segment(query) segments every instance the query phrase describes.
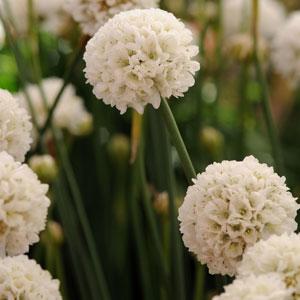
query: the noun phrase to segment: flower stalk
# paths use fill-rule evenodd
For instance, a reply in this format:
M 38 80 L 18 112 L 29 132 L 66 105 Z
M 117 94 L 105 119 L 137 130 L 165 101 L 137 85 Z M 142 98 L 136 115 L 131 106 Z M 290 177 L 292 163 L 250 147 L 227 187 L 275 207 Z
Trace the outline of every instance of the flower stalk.
M 271 143 L 274 161 L 277 169 L 280 174 L 284 173 L 284 166 L 283 161 L 280 144 L 277 131 L 274 122 L 271 109 L 270 101 L 270 97 L 267 82 L 263 70 L 258 52 L 258 30 L 259 8 L 259 0 L 252 0 L 252 8 L 253 12 L 252 17 L 252 26 L 253 48 L 253 60 L 255 68 L 257 78 L 260 84 L 262 92 L 262 105 L 263 113 L 265 120 L 267 128 L 269 138 Z

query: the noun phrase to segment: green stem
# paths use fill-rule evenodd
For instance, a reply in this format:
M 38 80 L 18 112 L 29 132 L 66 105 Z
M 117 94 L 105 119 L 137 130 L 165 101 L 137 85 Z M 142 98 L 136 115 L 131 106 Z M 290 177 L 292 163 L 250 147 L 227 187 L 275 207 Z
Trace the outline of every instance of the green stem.
M 8 42 L 12 51 L 20 74 L 19 78 L 23 89 L 23 92 L 31 114 L 32 122 L 34 126 L 38 131 L 40 129 L 39 128 L 35 112 L 32 103 L 30 96 L 27 90 L 26 83 L 27 75 L 27 68 L 23 62 L 24 62 L 23 58 L 22 57 L 21 52 L 10 30 L 9 24 L 6 21 L 3 17 L 2 13 L 0 11 L 0 19 L 4 27 Z
M 274 161 L 277 169 L 280 174 L 284 173 L 284 166 L 283 161 L 280 144 L 278 137 L 277 131 L 275 126 L 271 110 L 269 93 L 268 86 L 261 64 L 258 52 L 258 17 L 259 9 L 258 0 L 253 0 L 253 22 L 252 26 L 253 34 L 253 57 L 256 73 L 257 78 L 261 86 L 262 92 L 262 105 L 263 113 L 265 120 L 269 137 L 271 143 Z
M 136 243 L 137 248 L 137 252 L 139 264 L 141 275 L 141 282 L 143 289 L 144 293 L 143 298 L 146 300 L 150 300 L 154 299 L 153 296 L 153 290 L 151 282 L 149 266 L 147 258 L 146 244 L 145 246 L 142 230 L 141 231 L 142 226 L 139 214 L 138 202 L 137 201 L 139 193 L 137 182 L 139 182 L 139 166 L 137 160 L 136 160 L 132 167 L 131 174 L 131 190 L 129 200 L 129 204 L 132 222 L 133 228 L 134 239 Z M 140 150 L 139 148 L 138 155 L 139 155 Z
M 205 295 L 204 292 L 205 274 L 205 267 L 200 265 L 199 263 L 196 263 L 196 272 L 195 289 L 194 296 L 193 300 L 203 300 Z
M 62 138 L 61 132 L 58 130 L 54 130 L 53 132 L 61 161 L 64 171 L 72 193 L 74 200 L 77 213 L 85 236 L 87 244 L 91 257 L 95 270 L 98 283 L 101 290 L 102 295 L 102 299 L 106 300 L 110 299 L 110 298 L 106 282 L 103 273 L 100 261 L 98 255 L 97 250 L 88 219 L 83 204 L 81 195 L 69 157 L 67 151 L 66 146 Z
M 139 175 L 141 183 L 142 192 L 145 211 L 149 224 L 151 233 L 154 243 L 158 257 L 159 263 L 160 268 L 162 268 L 163 278 L 168 294 L 170 291 L 170 284 L 167 264 L 164 256 L 161 239 L 160 238 L 156 221 L 148 189 L 146 180 L 145 167 L 143 153 L 143 146 L 141 141 L 139 153 L 137 158 L 138 162 L 139 171 Z
M 166 99 L 162 99 L 161 104 L 159 109 L 161 114 L 162 114 L 164 120 L 167 128 L 172 139 L 174 146 L 175 146 L 179 156 L 186 176 L 189 182 L 191 183 L 193 178 L 196 178 L 196 173 L 193 166 L 185 145 L 182 138 L 178 128 L 174 117 L 168 103 Z

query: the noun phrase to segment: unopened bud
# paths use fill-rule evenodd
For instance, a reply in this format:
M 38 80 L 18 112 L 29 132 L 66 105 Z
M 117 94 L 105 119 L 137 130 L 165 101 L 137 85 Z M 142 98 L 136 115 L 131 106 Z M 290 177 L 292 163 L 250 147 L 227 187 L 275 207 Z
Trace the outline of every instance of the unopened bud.
M 108 146 L 108 152 L 112 162 L 116 164 L 117 166 L 121 166 L 128 163 L 130 152 L 130 144 L 129 140 L 127 136 L 122 134 L 115 134 L 110 140 Z
M 155 198 L 153 203 L 155 211 L 160 215 L 166 215 L 168 214 L 169 204 L 169 196 L 167 192 L 160 192 L 162 193 L 158 193 Z
M 216 155 L 214 154 L 218 154 L 223 147 L 224 142 L 224 138 L 222 133 L 218 130 L 212 127 L 208 126 L 202 129 L 200 133 L 200 139 L 201 143 L 206 150 L 210 153 Z
M 62 244 L 64 239 L 63 230 L 60 224 L 54 221 L 49 221 L 47 225 L 47 229 L 50 237 L 52 241 L 53 241 L 57 244 Z
M 58 171 L 57 165 L 55 160 L 54 159 L 51 155 L 34 155 L 29 159 L 28 164 L 32 170 L 36 173 L 40 180 L 45 183 L 51 183 L 56 178 Z

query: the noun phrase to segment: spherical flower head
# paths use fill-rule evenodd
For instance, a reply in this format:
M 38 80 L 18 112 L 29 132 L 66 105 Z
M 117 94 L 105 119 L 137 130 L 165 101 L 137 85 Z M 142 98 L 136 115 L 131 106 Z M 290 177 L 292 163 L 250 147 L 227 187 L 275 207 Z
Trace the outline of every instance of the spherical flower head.
M 66 9 L 81 26 L 84 33 L 93 36 L 101 26 L 102 26 L 111 18 L 122 11 L 126 11 L 141 8 L 139 9 L 144 9 L 148 8 L 157 7 L 159 0 L 67 0 L 65 7 Z
M 264 275 L 256 276 L 252 276 L 245 278 L 241 279 L 237 279 L 231 284 L 225 287 L 225 292 L 219 296 L 213 297 L 213 300 L 292 300 L 294 299 L 292 295 L 293 290 L 286 287 L 280 275 L 275 273 L 270 273 Z
M 32 142 L 31 132 L 32 130 L 32 126 L 29 115 L 25 109 L 21 107 L 17 100 L 7 91 L 0 89 L 0 151 L 6 151 L 11 155 L 17 160 L 21 162 L 25 160 L 25 155 L 28 151 Z
M 252 17 L 252 0 L 227 0 L 223 2 L 223 24 L 224 32 L 225 36 L 249 31 L 251 27 Z M 279 1 L 275 0 L 264 0 L 259 2 L 259 18 L 258 22 L 260 35 L 261 34 L 265 39 L 269 40 L 273 37 L 277 30 L 281 27 L 285 20 L 286 13 L 283 5 Z
M 93 87 L 93 91 L 97 98 L 103 99 L 104 103 L 114 106 L 123 114 L 129 106 L 142 114 L 146 104 L 150 103 L 155 108 L 159 108 L 161 97 L 168 98 L 172 96 L 182 97 L 189 87 L 193 86 L 195 81 L 193 76 L 200 66 L 198 62 L 191 60 L 198 54 L 198 47 L 190 45 L 193 39 L 191 31 L 186 28 L 183 23 L 170 13 L 159 9 L 137 9 L 131 11 L 123 12 L 108 21 L 95 35 L 88 43 L 84 57 L 86 63 L 85 74 L 88 81 Z
M 298 227 L 294 219 L 299 206 L 285 184 L 285 178 L 277 176 L 272 167 L 260 163 L 252 155 L 241 161 L 225 161 L 209 165 L 203 173 L 198 175 L 193 185 L 189 187 L 183 203 L 179 210 L 180 230 L 183 235 L 184 244 L 195 254 L 200 262 L 207 265 L 211 274 L 234 275 L 245 250 L 261 239 L 266 239 L 273 234 L 279 235 L 285 232 L 291 233 Z
M 50 202 L 46 195 L 49 187 L 39 181 L 36 174 L 26 165 L 15 161 L 10 155 L 5 152 L 0 152 L 0 241 L 0 256 L 10 255 L 11 256 L 21 254 L 28 252 L 30 245 L 39 241 L 39 234 L 45 227 L 47 212 Z
M 90 124 L 91 115 L 85 109 L 83 100 L 76 95 L 75 89 L 70 83 L 65 89 L 54 112 L 53 121 L 56 126 L 69 132 L 74 135 L 81 135 L 82 131 L 82 126 L 86 124 L 88 118 Z M 44 125 L 48 115 L 48 113 L 39 89 L 37 85 L 32 84 L 27 86 L 27 91 L 31 98 L 33 107 L 38 123 L 40 126 Z M 59 91 L 63 83 L 63 79 L 52 77 L 54 78 L 48 78 L 43 80 L 42 85 L 49 107 L 52 106 Z M 24 98 L 23 93 L 19 93 L 18 96 L 25 107 L 30 111 Z
M 271 272 L 276 272 L 282 275 L 285 283 L 287 287 L 295 288 L 295 295 L 300 298 L 300 259 L 299 255 L 300 251 L 300 238 L 299 234 L 292 233 L 290 234 L 284 234 L 280 236 L 271 236 L 269 239 L 260 241 L 252 247 L 248 248 L 238 269 L 238 275 L 241 277 L 245 277 L 251 274 L 257 275 L 270 273 Z
M 44 270 L 33 260 L 24 255 L 13 257 L 6 257 L 0 260 L 0 299 L 32 299 L 62 300 L 62 297 L 59 291 L 59 281 L 52 279 L 51 275 L 48 271 Z
M 271 59 L 275 70 L 284 77 L 288 79 L 292 87 L 295 88 L 299 85 L 300 81 L 300 10 L 290 15 L 286 22 L 282 27 L 277 33 L 273 40 L 272 45 Z
M 29 167 L 36 173 L 41 181 L 45 183 L 51 183 L 56 177 L 58 173 L 58 168 L 55 159 L 50 155 L 45 154 L 47 155 L 35 155 L 30 158 L 28 162 Z

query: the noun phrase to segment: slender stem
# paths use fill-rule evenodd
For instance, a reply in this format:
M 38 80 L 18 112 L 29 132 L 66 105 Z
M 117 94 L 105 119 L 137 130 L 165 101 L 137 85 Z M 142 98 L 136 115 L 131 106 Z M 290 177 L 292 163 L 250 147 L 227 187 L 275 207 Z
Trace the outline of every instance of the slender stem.
M 205 267 L 200 265 L 201 264 L 197 263 L 196 268 L 196 275 L 194 296 L 193 300 L 203 300 L 204 298 L 204 292 L 205 274 Z
M 170 284 L 167 264 L 163 252 L 162 243 L 159 234 L 157 224 L 153 210 L 153 206 L 152 206 L 148 188 L 146 180 L 145 167 L 143 153 L 143 146 L 141 142 L 138 158 L 139 175 L 141 183 L 142 192 L 145 211 L 149 224 L 151 233 L 159 260 L 160 268 L 162 268 L 163 278 L 166 288 L 167 292 L 170 292 Z
M 193 178 L 196 178 L 196 173 L 193 166 L 185 145 L 182 138 L 174 117 L 168 103 L 166 99 L 162 99 L 160 108 L 159 109 L 164 119 L 165 123 L 173 142 L 174 146 L 175 146 L 179 156 L 186 176 L 189 182 L 191 182 Z
M 22 86 L 24 95 L 30 111 L 31 115 L 32 122 L 34 126 L 39 131 L 39 127 L 34 109 L 32 103 L 30 96 L 27 90 L 26 83 L 27 73 L 27 69 L 22 58 L 21 52 L 15 40 L 11 31 L 10 26 L 3 17 L 2 13 L 0 11 L 0 19 L 4 27 L 8 42 L 13 53 L 19 72 L 23 74 L 23 76 L 19 76 L 20 81 Z
M 263 113 L 265 120 L 269 137 L 271 143 L 273 155 L 275 163 L 277 169 L 280 174 L 284 173 L 284 167 L 281 150 L 280 143 L 278 137 L 271 110 L 269 93 L 268 86 L 261 64 L 258 52 L 258 23 L 259 9 L 258 0 L 253 0 L 252 5 L 253 3 L 253 22 L 252 26 L 253 42 L 253 57 L 257 78 L 261 86 L 262 92 L 262 105 Z
M 146 259 L 147 255 L 146 246 L 144 241 L 143 234 L 141 230 L 142 226 L 140 218 L 138 205 L 137 200 L 139 195 L 139 191 L 137 182 L 139 182 L 139 165 L 137 160 L 132 164 L 131 175 L 131 188 L 129 200 L 129 204 L 131 217 L 132 221 L 134 238 L 136 245 L 139 264 L 141 275 L 141 281 L 143 288 L 144 293 L 143 298 L 146 300 L 150 300 L 154 299 L 153 296 L 153 289 L 152 287 L 148 260 Z M 140 146 L 138 150 L 138 156 L 140 151 Z
M 61 136 L 61 132 L 58 130 L 54 130 L 53 132 L 61 161 L 65 172 L 66 177 L 68 182 L 74 199 L 75 205 L 76 210 L 87 242 L 88 248 L 90 252 L 91 258 L 94 265 L 98 283 L 100 287 L 102 295 L 102 299 L 106 300 L 110 299 L 110 298 L 106 282 L 103 273 L 101 264 L 98 255 L 94 239 L 91 230 L 90 226 L 82 200 L 81 195 L 69 157 L 67 151 L 66 146 Z
M 70 59 L 69 66 L 68 66 L 64 75 L 64 81 L 56 97 L 55 98 L 54 102 L 50 109 L 46 120 L 43 126 L 40 131 L 40 135 L 43 136 L 50 124 L 54 113 L 57 106 L 65 89 L 69 82 L 72 74 L 77 64 L 79 59 L 82 55 L 87 41 L 87 37 L 85 35 L 80 41 L 79 45 L 75 51 L 73 53 Z

